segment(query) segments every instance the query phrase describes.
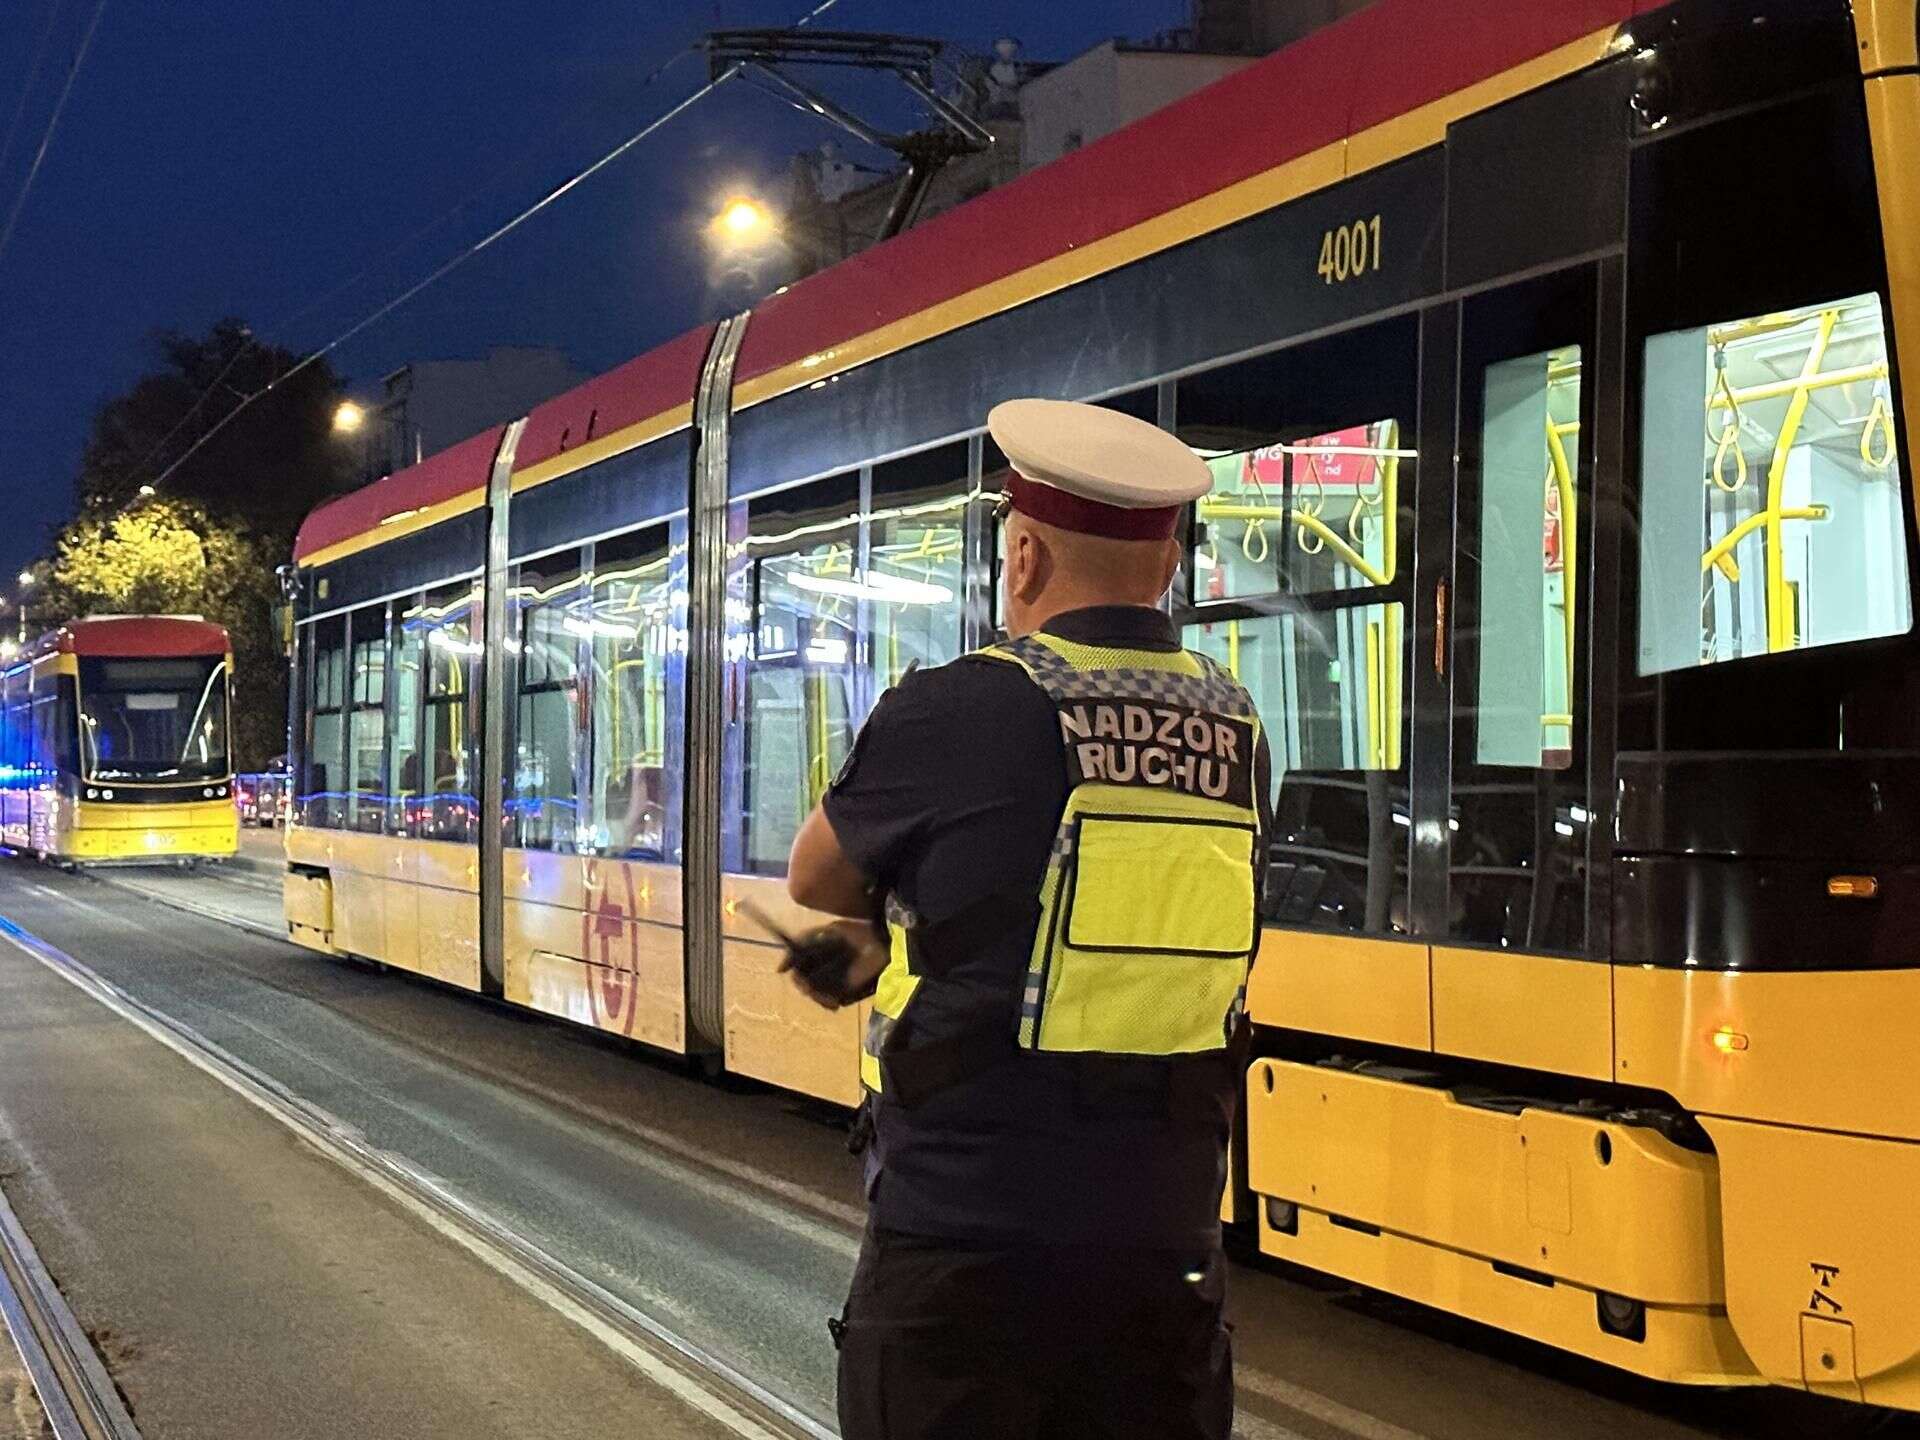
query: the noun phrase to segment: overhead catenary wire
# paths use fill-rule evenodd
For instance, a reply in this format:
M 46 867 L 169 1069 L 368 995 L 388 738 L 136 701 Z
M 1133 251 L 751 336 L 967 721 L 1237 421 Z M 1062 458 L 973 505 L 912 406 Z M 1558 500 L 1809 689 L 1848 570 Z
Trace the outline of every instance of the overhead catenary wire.
M 739 74 L 742 67 L 737 64 L 726 69 L 581 170 L 577 172 L 499 226 L 446 261 L 328 341 L 308 353 L 260 389 L 246 395 L 179 456 L 137 490 L 140 495 L 160 486 L 200 449 L 254 403 L 297 374 L 304 371 L 539 214 Z M 822 0 L 797 21 L 794 28 L 805 26 L 838 4 L 840 0 Z
M 174 425 L 133 468 L 136 473 L 144 471 L 182 429 L 191 423 L 217 388 L 254 345 L 252 330 L 242 327 L 240 340 L 229 359 L 203 389 L 192 405 Z
M 60 118 L 79 74 L 106 6 L 106 0 L 98 1 L 43 134 L 41 141 L 4 228 L 0 228 L 0 259 L 4 258 L 5 252 L 36 177 L 48 151 Z
M 526 146 L 506 165 L 495 171 L 488 179 L 464 192 L 459 199 L 309 302 L 277 320 L 275 330 L 283 330 L 352 288 L 379 266 L 404 252 L 455 216 L 530 157 L 537 148 L 537 144 Z M 253 330 L 248 328 L 230 360 L 196 398 L 190 409 L 130 470 L 133 475 L 145 473 L 181 430 L 191 423 L 225 377 L 259 343 Z M 680 49 L 649 71 L 634 87 L 636 92 L 647 89 L 683 58 L 695 52 L 697 45 Z M 572 126 L 592 108 L 591 104 L 575 108 L 544 139 Z M 253 397 L 236 395 L 243 405 Z M 285 376 L 278 373 L 265 389 Z
M 4 140 L 0 142 L 0 175 L 4 175 L 7 162 L 11 155 L 14 142 L 39 75 L 64 0 L 51 0 L 46 19 L 29 65 L 27 76 Z

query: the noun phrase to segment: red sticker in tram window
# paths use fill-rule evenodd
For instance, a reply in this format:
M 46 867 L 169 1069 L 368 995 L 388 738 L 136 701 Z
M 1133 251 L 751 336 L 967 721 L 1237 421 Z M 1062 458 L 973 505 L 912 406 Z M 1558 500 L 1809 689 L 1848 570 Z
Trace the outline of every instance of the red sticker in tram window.
M 1544 497 L 1543 563 L 1545 574 L 1562 573 L 1564 566 L 1559 491 L 1557 485 L 1550 483 L 1546 486 Z
M 589 908 L 582 912 L 582 953 L 590 968 L 587 983 L 591 1008 L 596 1026 L 631 1037 L 636 1023 L 638 1002 L 639 933 L 630 922 L 638 913 L 638 899 L 631 867 L 622 863 L 611 867 L 603 864 L 598 868 L 604 882 L 590 898 Z M 617 871 L 623 882 L 624 899 L 615 893 L 611 870 Z

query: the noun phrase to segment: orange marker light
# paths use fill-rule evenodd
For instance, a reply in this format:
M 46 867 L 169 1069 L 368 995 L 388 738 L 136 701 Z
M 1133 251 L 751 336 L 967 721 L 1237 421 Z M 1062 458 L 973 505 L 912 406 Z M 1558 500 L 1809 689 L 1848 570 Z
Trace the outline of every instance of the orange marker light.
M 1748 1036 L 1729 1027 L 1724 1026 L 1714 1031 L 1711 1037 L 1712 1044 L 1716 1050 L 1723 1054 L 1747 1051 L 1750 1043 Z
M 1868 875 L 1841 875 L 1831 877 L 1827 883 L 1827 893 L 1833 898 L 1867 899 L 1877 898 L 1878 882 L 1876 877 Z

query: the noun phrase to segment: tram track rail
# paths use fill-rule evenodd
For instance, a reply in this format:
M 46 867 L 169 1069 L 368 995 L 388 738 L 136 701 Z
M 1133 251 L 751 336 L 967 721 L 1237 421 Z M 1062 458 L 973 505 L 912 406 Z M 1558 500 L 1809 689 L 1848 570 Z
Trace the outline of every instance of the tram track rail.
M 39 1256 L 4 1195 L 0 1193 L 0 1313 L 40 1402 L 52 1440 L 140 1440 L 140 1433 L 105 1366 Z
M 399 1156 L 366 1144 L 358 1132 L 170 1017 L 130 995 L 50 944 L 46 948 L 73 968 L 64 977 L 118 1010 L 113 1000 L 90 989 L 83 976 L 135 1009 L 134 1024 L 144 1015 L 168 1033 L 155 1035 L 166 1043 L 169 1034 L 215 1058 L 295 1112 L 295 1121 L 264 1105 L 299 1134 L 316 1121 L 333 1137 L 343 1137 L 355 1158 L 346 1167 L 387 1189 L 383 1181 L 408 1188 L 448 1224 L 477 1228 L 478 1240 L 553 1287 L 557 1296 L 578 1303 L 581 1313 L 554 1305 L 577 1320 L 593 1318 L 588 1328 L 604 1339 L 629 1331 L 633 1343 L 664 1344 L 673 1361 L 701 1373 L 706 1356 L 717 1369 L 723 1390 L 738 1388 L 755 1416 L 773 1428 L 768 1433 L 837 1438 L 837 1433 L 709 1353 L 548 1253 L 536 1243 L 451 1193 L 443 1183 Z M 1422 1436 L 1275 1375 L 1242 1366 L 1238 1379 L 1244 1399 L 1235 1427 L 1236 1440 L 1313 1440 L 1314 1434 L 1335 1434 L 1355 1440 L 1427 1440 Z M 850 1253 L 860 1218 L 841 1205 L 811 1196 L 746 1167 L 718 1165 L 677 1138 L 554 1092 L 490 1074 L 489 1078 L 597 1124 L 611 1125 L 634 1141 L 707 1173 L 717 1182 L 742 1186 L 773 1204 L 791 1206 L 847 1236 Z M 287 944 L 284 933 L 219 906 L 137 883 L 137 875 L 101 869 L 87 876 L 106 886 L 183 914 Z M 407 1034 L 407 1042 L 467 1071 L 469 1059 Z M 60 964 L 35 951 L 0 916 L 0 933 L 59 970 Z M 1292 1424 L 1248 1411 L 1244 1400 L 1254 1395 Z M 50 898 L 85 905 L 77 897 L 35 886 Z M 306 994 L 251 977 L 258 983 L 309 999 Z M 494 1253 L 474 1250 L 494 1264 Z
M 463 1198 L 437 1177 L 400 1156 L 374 1146 L 353 1127 L 215 1044 L 189 1026 L 131 995 L 76 958 L 5 917 L 0 917 L 0 937 L 258 1108 L 310 1146 L 388 1197 L 612 1350 L 648 1380 L 745 1440 L 838 1440 L 836 1431 L 664 1320 L 615 1295 L 503 1221 Z M 129 1418 L 126 1429 L 54 1429 L 58 1440 L 138 1440 Z M 83 1349 L 69 1364 L 84 1369 L 87 1357 L 115 1403 L 118 1395 L 81 1334 Z M 58 1375 L 71 1341 L 62 1337 L 48 1376 Z M 37 1276 L 57 1299 L 58 1293 L 42 1266 Z M 55 1386 L 49 1419 L 65 1390 Z M 28 1368 L 40 1390 L 40 1374 L 30 1356 Z M 71 1333 L 82 1334 L 61 1301 Z M 14 1221 L 10 1227 L 24 1243 L 25 1235 Z

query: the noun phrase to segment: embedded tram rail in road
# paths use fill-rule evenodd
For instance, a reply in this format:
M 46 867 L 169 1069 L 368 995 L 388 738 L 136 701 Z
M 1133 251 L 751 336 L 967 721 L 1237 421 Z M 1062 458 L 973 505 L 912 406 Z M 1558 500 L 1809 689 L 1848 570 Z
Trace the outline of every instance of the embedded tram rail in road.
M 632 1428 L 688 1440 L 740 1435 L 765 1440 L 822 1432 L 745 1403 L 698 1366 L 670 1359 L 555 1292 L 553 1278 L 529 1274 L 460 1219 L 458 1209 L 363 1149 L 353 1133 L 10 919 L 0 924 L 0 1026 L 10 1063 L 0 1071 L 0 1145 L 8 1194 L 89 1332 L 97 1336 L 133 1411 L 153 1435 L 599 1435 Z M 64 1390 L 48 1386 L 53 1418 Z
M 54 1440 L 140 1440 L 140 1434 L 104 1366 L 6 1200 L 0 1192 L 0 1320 L 13 1341 L 38 1404 L 37 1417 L 20 1394 L 15 1396 L 15 1416 L 23 1421 L 22 1430 L 50 1434 Z
M 253 933 L 264 918 L 261 875 L 117 872 L 92 879 L 0 867 L 0 912 L 75 955 L 155 1014 L 193 1031 L 420 1176 L 562 1268 L 691 1340 L 831 1429 L 832 1363 L 822 1321 L 841 1303 L 859 1221 L 857 1172 L 840 1147 L 835 1114 L 753 1086 L 716 1087 L 621 1043 L 349 961 L 319 965 Z M 1582 1440 L 1838 1433 L 1835 1411 L 1776 1394 L 1714 1395 L 1645 1385 L 1416 1308 L 1297 1275 L 1244 1269 L 1235 1278 L 1243 1435 L 1249 1440 L 1489 1440 L 1507 1436 Z M 235 923 L 209 923 L 223 908 Z

